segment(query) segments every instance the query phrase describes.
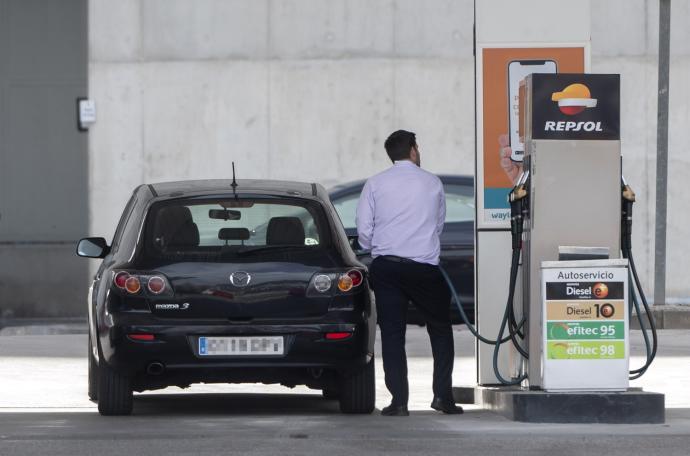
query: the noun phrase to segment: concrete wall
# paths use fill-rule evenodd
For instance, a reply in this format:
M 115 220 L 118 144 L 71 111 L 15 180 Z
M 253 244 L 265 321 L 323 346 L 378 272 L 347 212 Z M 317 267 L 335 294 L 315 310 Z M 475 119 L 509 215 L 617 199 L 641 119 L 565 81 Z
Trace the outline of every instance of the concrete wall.
M 638 198 L 635 208 L 633 233 L 635 260 L 650 298 L 653 289 L 656 164 L 658 16 L 658 1 L 646 0 L 608 0 L 592 2 L 592 68 L 594 72 L 621 73 L 622 143 L 625 175 L 636 191 Z M 686 278 L 690 265 L 690 244 L 686 241 L 690 235 L 690 216 L 687 211 L 690 195 L 683 189 L 690 170 L 690 156 L 686 153 L 685 134 L 690 120 L 690 2 L 672 2 L 669 140 L 667 296 L 670 302 L 690 303 L 690 284 Z
M 8 320 L 25 317 L 84 316 L 88 266 L 74 255 L 75 242 L 88 230 L 87 136 L 76 129 L 76 98 L 87 94 L 87 0 L 66 0 L 58 2 L 50 0 L 0 0 L 0 327 Z
M 472 173 L 474 168 L 474 93 L 472 41 L 473 0 L 149 0 L 89 1 L 90 95 L 98 104 L 98 122 L 90 131 L 91 234 L 112 236 L 117 219 L 132 188 L 140 183 L 177 179 L 228 177 L 233 159 L 240 177 L 315 180 L 327 186 L 365 177 L 389 165 L 381 144 L 388 133 L 400 127 L 418 132 L 423 166 L 435 172 Z M 609 0 L 591 2 L 593 71 L 622 73 L 624 171 L 640 197 L 635 216 L 635 248 L 639 269 L 650 293 L 653 264 L 653 217 L 655 176 L 656 52 L 657 1 Z M 669 202 L 669 296 L 690 296 L 690 287 L 684 273 L 690 264 L 688 215 L 682 212 L 690 199 L 683 193 L 682 178 L 690 161 L 684 154 L 682 128 L 690 122 L 690 26 L 690 6 L 677 1 L 673 6 L 673 38 Z

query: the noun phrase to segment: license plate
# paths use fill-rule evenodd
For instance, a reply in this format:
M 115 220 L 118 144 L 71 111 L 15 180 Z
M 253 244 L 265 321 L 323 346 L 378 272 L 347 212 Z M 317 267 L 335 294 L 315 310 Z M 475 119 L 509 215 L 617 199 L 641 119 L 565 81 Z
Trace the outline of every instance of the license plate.
M 283 336 L 259 337 L 261 336 L 239 337 L 209 337 L 201 336 L 198 341 L 198 352 L 200 356 L 267 356 L 284 355 L 284 341 Z

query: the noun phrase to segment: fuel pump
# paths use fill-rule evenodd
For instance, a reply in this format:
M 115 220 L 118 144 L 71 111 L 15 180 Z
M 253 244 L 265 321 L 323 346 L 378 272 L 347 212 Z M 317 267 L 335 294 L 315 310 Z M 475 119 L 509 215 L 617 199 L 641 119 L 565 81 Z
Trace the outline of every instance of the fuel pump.
M 655 356 L 658 343 L 655 324 L 640 282 L 633 258 L 631 244 L 634 193 L 621 176 L 619 129 L 619 75 L 551 74 L 535 74 L 526 77 L 524 110 L 525 154 L 523 172 L 508 196 L 510 206 L 511 260 L 507 301 L 497 336 L 493 339 L 485 338 L 469 323 L 447 273 L 442 270 L 461 315 L 471 332 L 482 342 L 493 346 L 493 368 L 496 378 L 504 385 L 516 385 L 528 380 L 530 388 L 542 388 L 548 371 L 545 365 L 554 361 L 560 366 L 608 365 L 613 371 L 625 366 L 625 382 L 599 380 L 603 390 L 627 390 L 627 380 L 639 378 L 647 371 Z M 627 327 L 634 308 L 639 320 L 647 351 L 646 361 L 642 367 L 628 371 Z M 509 341 L 524 360 L 519 375 L 508 379 L 501 374 L 498 364 L 500 346 Z M 550 284 L 544 282 L 545 268 L 582 268 L 571 273 L 571 277 L 603 277 L 595 285 L 579 279 Z M 608 252 L 604 257 L 594 255 L 591 262 L 559 261 L 563 245 Z M 629 288 L 626 293 L 616 290 L 622 282 L 610 281 L 610 298 L 605 275 L 596 276 L 611 265 L 616 273 L 623 271 Z M 522 318 L 517 322 L 515 308 L 516 285 L 521 262 L 523 275 Z M 566 294 L 549 298 L 545 287 L 566 289 Z M 614 310 L 620 306 L 628 314 L 625 318 Z M 583 389 L 597 389 L 596 379 Z M 553 307 L 558 315 L 549 316 Z M 640 300 L 647 318 L 641 313 Z M 574 297 L 567 296 L 571 288 Z
M 629 381 L 645 374 L 654 358 L 658 342 L 654 322 L 643 293 L 630 246 L 634 192 L 625 184 L 621 185 L 622 171 L 620 132 L 620 76 L 587 74 L 590 70 L 590 26 L 589 1 L 545 0 L 518 2 L 507 0 L 483 0 L 475 5 L 475 105 L 476 109 L 475 196 L 475 328 L 468 326 L 473 333 L 482 333 L 475 346 L 477 388 L 473 389 L 475 400 L 513 420 L 539 422 L 659 423 L 664 421 L 664 394 L 629 389 Z M 636 312 L 648 352 L 643 366 L 630 366 L 629 322 Z M 497 19 L 496 10 L 510 18 L 510 24 Z M 469 396 L 465 388 L 456 388 L 457 398 Z
M 526 188 L 528 188 L 529 172 L 524 172 L 516 185 L 508 195 L 511 209 L 511 225 L 512 253 L 508 299 L 498 335 L 495 339 L 489 339 L 481 335 L 471 323 L 465 313 L 458 294 L 445 270 L 441 266 L 441 271 L 451 291 L 452 299 L 456 304 L 463 320 L 470 332 L 482 342 L 494 346 L 493 366 L 495 375 L 503 385 L 509 386 L 522 383 L 527 377 L 526 372 L 514 379 L 508 380 L 500 373 L 497 362 L 500 346 L 510 341 L 526 361 L 530 356 L 517 339 L 524 339 L 523 329 L 526 320 L 525 316 L 517 323 L 515 319 L 514 306 L 515 290 L 522 246 L 522 239 L 525 215 L 529 210 L 529 195 Z M 633 206 L 635 199 L 635 194 L 630 186 L 622 178 L 621 207 L 621 253 L 630 263 L 630 288 L 629 311 L 632 316 L 633 308 L 639 322 L 646 349 L 646 363 L 641 367 L 630 371 L 630 380 L 640 378 L 647 370 L 655 358 L 658 345 L 658 337 L 655 322 L 651 312 L 635 266 L 632 250 L 632 239 Z M 644 317 L 640 309 L 640 299 L 645 310 Z M 509 335 L 503 336 L 507 325 Z M 648 332 L 651 332 L 651 343 Z

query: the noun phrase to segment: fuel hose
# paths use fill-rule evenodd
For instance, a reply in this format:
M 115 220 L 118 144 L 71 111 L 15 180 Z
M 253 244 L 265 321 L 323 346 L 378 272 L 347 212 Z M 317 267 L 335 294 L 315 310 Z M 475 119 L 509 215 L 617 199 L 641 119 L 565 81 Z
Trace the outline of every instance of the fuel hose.
M 512 254 L 509 293 L 504 314 L 501 323 L 498 336 L 495 340 L 489 339 L 481 335 L 477 329 L 470 322 L 463 308 L 461 301 L 455 288 L 448 274 L 443 267 L 439 265 L 439 269 L 445 280 L 451 292 L 452 298 L 456 305 L 463 321 L 469 330 L 477 339 L 486 344 L 494 346 L 493 357 L 493 367 L 495 375 L 501 384 L 506 385 L 515 385 L 520 383 L 526 378 L 526 374 L 512 380 L 506 380 L 500 373 L 498 366 L 498 357 L 500 345 L 507 342 L 512 341 L 520 353 L 527 359 L 527 352 L 519 345 L 515 339 L 518 330 L 523 327 L 526 321 L 525 316 L 521 319 L 514 331 L 509 328 L 509 334 L 503 338 L 514 303 L 514 296 L 517 279 L 517 273 L 519 265 L 520 250 L 514 249 Z
M 526 180 L 528 175 L 523 175 L 520 181 L 510 193 L 509 200 L 511 211 L 511 222 L 512 252 L 508 296 L 498 335 L 495 340 L 489 339 L 481 335 L 477 329 L 469 322 L 457 292 L 447 272 L 440 266 L 438 266 L 447 284 L 462 319 L 472 334 L 483 343 L 494 346 L 492 363 L 495 376 L 501 384 L 507 386 L 519 384 L 528 377 L 525 373 L 511 380 L 507 380 L 501 375 L 498 365 L 498 358 L 500 346 L 510 340 L 516 349 L 524 358 L 528 360 L 528 353 L 520 344 L 516 337 L 525 338 L 522 330 L 527 319 L 523 316 L 520 322 L 516 322 L 514 310 L 514 298 L 522 244 L 523 218 L 524 214 L 527 210 L 527 201 Z M 506 326 L 508 326 L 508 335 L 504 337 Z
M 642 367 L 630 371 L 629 380 L 639 379 L 647 370 L 655 358 L 658 347 L 658 337 L 656 325 L 637 272 L 632 251 L 632 236 L 633 206 L 636 199 L 634 192 L 622 177 L 621 236 L 621 255 L 629 261 L 630 295 L 629 313 L 634 309 L 639 322 L 646 349 L 646 361 Z M 652 337 L 651 345 L 644 319 L 648 321 Z M 639 301 L 641 301 L 644 309 L 646 318 L 642 314 Z
M 631 302 L 631 306 L 634 306 L 645 344 L 646 352 L 646 361 L 642 367 L 630 371 L 630 380 L 634 380 L 640 378 L 647 370 L 655 358 L 658 347 L 658 336 L 655 321 L 641 285 L 634 261 L 632 250 L 623 251 L 623 256 L 629 260 L 630 268 L 630 273 L 635 285 L 632 291 Z M 645 323 L 645 318 L 648 322 L 652 338 L 651 347 Z M 643 316 L 640 308 L 637 293 L 643 305 L 645 316 Z

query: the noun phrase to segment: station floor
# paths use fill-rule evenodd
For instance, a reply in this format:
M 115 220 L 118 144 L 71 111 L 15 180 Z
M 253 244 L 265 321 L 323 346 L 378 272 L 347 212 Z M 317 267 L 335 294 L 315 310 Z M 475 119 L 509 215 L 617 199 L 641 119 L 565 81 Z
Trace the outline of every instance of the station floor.
M 86 396 L 86 336 L 82 334 L 0 335 L 0 455 L 41 454 L 62 455 L 91 454 L 203 455 L 230 454 L 256 455 L 291 454 L 477 454 L 488 455 L 553 454 L 570 455 L 605 453 L 610 455 L 651 454 L 688 455 L 690 451 L 690 330 L 660 330 L 660 348 L 658 358 L 645 376 L 631 385 L 666 394 L 666 423 L 653 425 L 606 425 L 532 424 L 512 422 L 478 405 L 465 405 L 466 414 L 459 416 L 445 416 L 430 409 L 432 360 L 426 332 L 423 328 L 409 327 L 407 347 L 410 377 L 410 417 L 381 417 L 378 411 L 391 400 L 384 386 L 380 359 L 377 364 L 377 410 L 371 416 L 347 416 L 339 414 L 337 402 L 323 399 L 317 390 L 263 385 L 195 385 L 185 390 L 174 388 L 136 395 L 133 417 L 101 417 Z M 474 382 L 474 341 L 467 330 L 457 326 L 455 333 L 456 359 L 453 383 L 457 386 L 471 386 Z M 632 366 L 642 364 L 643 346 L 639 330 L 631 332 Z

